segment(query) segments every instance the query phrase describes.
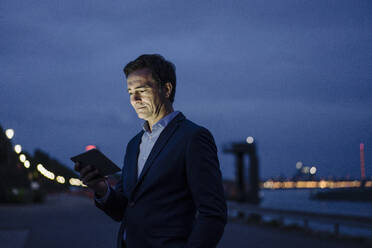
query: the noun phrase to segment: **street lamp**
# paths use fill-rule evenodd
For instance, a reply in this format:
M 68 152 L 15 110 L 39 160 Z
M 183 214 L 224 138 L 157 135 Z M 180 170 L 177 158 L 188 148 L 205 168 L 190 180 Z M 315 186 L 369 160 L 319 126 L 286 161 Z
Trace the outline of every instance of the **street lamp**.
M 14 135 L 14 130 L 12 129 L 6 129 L 5 133 L 8 139 L 12 139 Z
M 29 168 L 30 166 L 30 162 L 27 160 L 24 161 L 24 166 L 25 168 Z
M 22 150 L 22 149 L 21 145 L 18 144 L 14 146 L 14 149 L 17 154 L 19 154 Z
M 249 136 L 248 138 L 247 136 L 246 142 L 249 144 L 253 144 L 254 140 L 255 139 L 251 136 Z
M 57 178 L 56 179 L 58 183 L 63 184 L 65 183 L 65 178 L 62 176 L 57 176 Z
M 19 157 L 19 159 L 23 164 L 26 160 L 26 156 L 23 154 L 22 153 Z

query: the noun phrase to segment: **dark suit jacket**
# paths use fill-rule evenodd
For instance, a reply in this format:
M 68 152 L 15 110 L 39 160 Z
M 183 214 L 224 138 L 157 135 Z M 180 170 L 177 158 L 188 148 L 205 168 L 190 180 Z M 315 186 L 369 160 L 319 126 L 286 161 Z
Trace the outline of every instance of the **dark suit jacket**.
M 115 220 L 122 223 L 118 236 L 118 244 L 122 241 L 123 230 L 126 229 L 126 243 L 128 248 L 142 248 L 157 247 L 161 248 L 182 247 L 194 248 L 198 247 L 207 248 L 216 246 L 223 233 L 226 222 L 227 211 L 215 142 L 210 132 L 206 129 L 188 120 L 180 112 L 163 130 L 155 144 L 145 164 L 140 176 L 137 181 L 137 159 L 139 152 L 139 147 L 143 131 L 139 133 L 128 143 L 122 171 L 121 179 L 111 191 L 107 201 L 103 206 L 96 201 L 96 205 Z

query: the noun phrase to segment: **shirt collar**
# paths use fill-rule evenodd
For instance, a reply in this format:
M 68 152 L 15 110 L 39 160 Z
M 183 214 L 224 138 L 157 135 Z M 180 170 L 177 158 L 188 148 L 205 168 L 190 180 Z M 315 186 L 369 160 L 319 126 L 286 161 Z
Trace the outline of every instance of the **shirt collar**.
M 156 123 L 152 126 L 152 132 L 153 132 L 159 129 L 164 129 L 175 117 L 181 111 L 173 111 L 161 119 Z M 145 121 L 143 125 L 143 129 L 145 132 L 150 133 L 149 125 L 147 121 Z

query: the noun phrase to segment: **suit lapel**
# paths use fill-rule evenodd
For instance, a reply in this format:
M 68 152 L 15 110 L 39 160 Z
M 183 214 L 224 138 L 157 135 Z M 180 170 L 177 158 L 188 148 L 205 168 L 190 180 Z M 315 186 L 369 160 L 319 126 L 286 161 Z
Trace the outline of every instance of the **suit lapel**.
M 135 138 L 130 148 L 128 156 L 128 165 L 127 176 L 127 182 L 123 182 L 127 185 L 129 194 L 133 190 L 136 185 L 137 181 L 137 164 L 141 139 L 144 132 L 145 131 L 141 131 Z
M 139 178 L 135 187 L 134 186 L 134 190 L 140 185 L 143 180 L 144 177 L 153 164 L 153 163 L 157 156 L 165 146 L 170 138 L 179 126 L 179 122 L 184 119 L 185 119 L 184 114 L 180 113 L 167 125 L 160 135 L 150 153 L 146 161 Z

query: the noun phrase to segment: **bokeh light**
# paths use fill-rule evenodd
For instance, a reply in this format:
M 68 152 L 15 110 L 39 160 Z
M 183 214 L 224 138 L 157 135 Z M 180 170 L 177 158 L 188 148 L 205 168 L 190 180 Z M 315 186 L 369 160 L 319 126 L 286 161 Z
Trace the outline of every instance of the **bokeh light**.
M 22 163 L 26 161 L 26 156 L 24 154 L 20 154 L 19 159 Z
M 65 182 L 65 178 L 62 176 L 57 176 L 56 180 L 57 180 L 58 183 L 64 184 Z
M 21 145 L 18 144 L 14 146 L 14 150 L 18 155 L 22 150 L 22 149 Z
M 14 136 L 14 130 L 12 129 L 6 129 L 5 133 L 8 139 L 12 139 Z
M 315 174 L 317 170 L 315 166 L 314 166 L 310 168 L 310 174 L 314 175 Z
M 253 144 L 254 140 L 255 139 L 251 136 L 248 136 L 246 140 L 247 143 L 249 144 Z
M 301 169 L 303 165 L 304 164 L 300 161 L 299 160 L 296 164 L 296 169 Z
M 24 166 L 25 168 L 29 168 L 30 166 L 30 162 L 27 160 L 24 161 Z

